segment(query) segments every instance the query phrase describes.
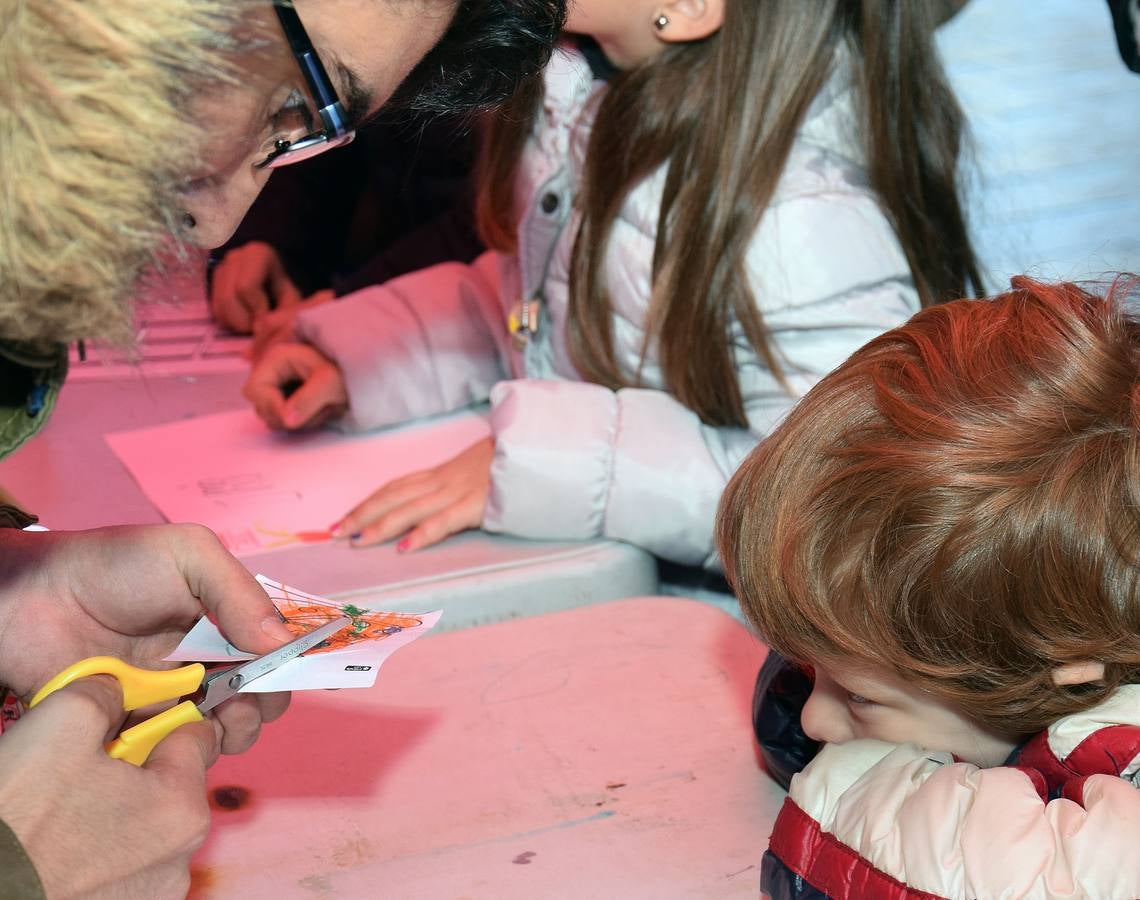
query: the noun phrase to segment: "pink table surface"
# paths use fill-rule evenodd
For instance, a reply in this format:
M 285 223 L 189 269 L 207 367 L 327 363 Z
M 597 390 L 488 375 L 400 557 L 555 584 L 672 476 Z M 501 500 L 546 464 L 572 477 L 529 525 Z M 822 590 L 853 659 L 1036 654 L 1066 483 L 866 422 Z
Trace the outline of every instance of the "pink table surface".
M 783 795 L 757 764 L 749 721 L 751 685 L 766 649 L 735 620 L 709 605 L 675 598 L 637 598 L 425 637 L 392 657 L 372 690 L 297 694 L 286 717 L 267 726 L 258 744 L 244 756 L 225 758 L 210 771 L 209 786 L 215 809 L 212 835 L 195 860 L 193 897 L 221 898 L 718 898 L 758 896 L 758 864 Z

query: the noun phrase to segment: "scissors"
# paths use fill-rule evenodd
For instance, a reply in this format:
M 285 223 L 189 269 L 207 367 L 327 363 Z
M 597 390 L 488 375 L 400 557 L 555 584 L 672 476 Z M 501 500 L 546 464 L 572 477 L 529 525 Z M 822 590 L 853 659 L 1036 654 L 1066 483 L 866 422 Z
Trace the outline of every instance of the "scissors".
M 203 720 L 205 713 L 241 692 L 253 681 L 279 668 L 352 623 L 351 617 L 342 616 L 262 656 L 208 672 L 201 662 L 173 669 L 157 671 L 137 668 L 115 657 L 103 656 L 87 658 L 72 665 L 49 681 L 31 700 L 29 708 L 34 707 L 47 696 L 80 678 L 102 674 L 116 678 L 122 688 L 124 711 L 130 711 L 161 701 L 202 693 L 202 700 L 188 699 L 122 732 L 106 749 L 110 756 L 140 766 L 146 761 L 155 746 L 180 725 Z

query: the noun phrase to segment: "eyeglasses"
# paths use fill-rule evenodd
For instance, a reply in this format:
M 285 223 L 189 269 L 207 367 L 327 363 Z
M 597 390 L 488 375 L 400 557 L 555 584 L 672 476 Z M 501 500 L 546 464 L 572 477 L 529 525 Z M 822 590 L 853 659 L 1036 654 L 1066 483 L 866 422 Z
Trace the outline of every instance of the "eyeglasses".
M 256 164 L 256 168 L 278 168 L 305 160 L 331 149 L 346 145 L 354 139 L 356 133 L 349 125 L 345 111 L 333 85 L 296 11 L 288 0 L 274 0 L 274 10 L 315 103 L 322 128 L 311 131 L 317 120 L 306 110 L 308 131 L 297 140 L 279 139 L 274 142 L 274 148 L 265 159 Z

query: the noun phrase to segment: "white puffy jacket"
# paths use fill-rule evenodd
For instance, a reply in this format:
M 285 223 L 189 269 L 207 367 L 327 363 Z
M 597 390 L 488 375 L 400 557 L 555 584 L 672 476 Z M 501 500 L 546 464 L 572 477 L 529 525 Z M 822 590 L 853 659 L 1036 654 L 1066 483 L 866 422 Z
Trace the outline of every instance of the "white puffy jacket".
M 563 45 L 545 72 L 545 102 L 521 162 L 516 193 L 521 209 L 518 255 L 486 253 L 469 265 L 445 262 L 303 313 L 297 333 L 336 361 L 345 375 L 351 406 L 343 424 L 363 430 L 490 400 L 496 448 L 484 528 L 533 538 L 580 539 L 605 536 L 634 543 L 661 557 L 686 564 L 715 565 L 713 522 L 719 495 L 743 456 L 777 423 L 794 402 L 734 328 L 737 369 L 750 425 L 748 429 L 708 427 L 665 391 L 655 346 L 650 346 L 641 373 L 643 388 L 614 391 L 580 380 L 565 342 L 569 265 L 577 220 L 573 209 L 595 96 L 606 89 L 577 50 Z M 917 294 L 904 255 L 865 178 L 842 56 L 835 74 L 814 102 L 748 252 L 747 265 L 755 296 L 796 397 L 868 340 L 903 321 L 918 309 Z M 627 373 L 637 371 L 645 329 L 656 227 L 665 168 L 629 193 L 612 234 L 605 272 L 613 302 L 615 349 Z M 543 296 L 540 328 L 521 352 L 509 340 L 505 318 L 520 298 Z
M 762 868 L 762 891 L 770 900 L 865 900 L 995 900 L 1000 897 L 1037 900 L 1137 900 L 1140 891 L 1140 685 L 1125 685 L 1099 706 L 1061 720 L 1027 742 L 1012 765 L 984 769 L 954 760 L 950 754 L 865 740 L 827 746 L 791 783 L 788 797 L 776 821 Z

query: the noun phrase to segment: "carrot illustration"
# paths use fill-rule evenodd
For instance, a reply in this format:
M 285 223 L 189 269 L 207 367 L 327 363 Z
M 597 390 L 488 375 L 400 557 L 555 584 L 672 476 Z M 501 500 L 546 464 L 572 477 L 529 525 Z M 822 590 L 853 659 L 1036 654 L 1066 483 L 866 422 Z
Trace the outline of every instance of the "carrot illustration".
M 281 596 L 274 596 L 273 600 L 287 627 L 292 633 L 299 636 L 341 616 L 349 616 L 353 623 L 307 653 L 311 654 L 341 649 L 361 641 L 380 640 L 405 629 L 421 625 L 422 621 L 419 617 L 389 612 L 373 611 L 350 604 L 340 605 L 319 602 L 307 596 L 294 596 L 283 590 Z

